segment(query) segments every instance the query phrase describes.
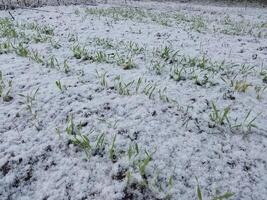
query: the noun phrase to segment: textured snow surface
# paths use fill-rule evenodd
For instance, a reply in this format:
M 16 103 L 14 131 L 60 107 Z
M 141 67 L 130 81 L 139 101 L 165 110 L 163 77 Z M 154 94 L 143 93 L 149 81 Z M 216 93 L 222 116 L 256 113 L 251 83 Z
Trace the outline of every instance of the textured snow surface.
M 27 44 L 29 49 L 37 50 L 47 60 L 53 56 L 58 60 L 59 68 L 39 64 L 31 59 L 19 56 L 13 52 L 0 55 L 0 67 L 4 80 L 12 80 L 11 101 L 0 100 L 0 199 L 24 200 L 33 199 L 37 200 L 132 199 L 196 199 L 197 176 L 205 199 L 211 199 L 218 189 L 222 193 L 229 191 L 236 194 L 230 199 L 243 200 L 263 200 L 267 198 L 267 93 L 263 88 L 267 86 L 265 78 L 267 74 L 267 36 L 266 31 L 267 13 L 265 9 L 255 8 L 202 6 L 174 3 L 165 4 L 148 2 L 135 4 L 139 9 L 161 16 L 155 20 L 134 18 L 123 19 L 109 15 L 101 16 L 86 12 L 86 8 L 93 9 L 101 8 L 110 10 L 111 4 L 91 6 L 42 7 L 46 12 L 38 10 L 16 10 L 11 12 L 18 23 L 36 22 L 41 25 L 47 25 L 55 28 L 52 40 L 58 42 L 62 47 L 53 48 L 50 41 L 42 42 L 31 41 Z M 178 65 L 173 57 L 164 61 L 156 52 L 162 52 L 165 46 L 172 49 L 171 53 L 179 60 L 183 57 L 206 59 L 211 63 L 224 63 L 222 69 L 213 73 L 196 65 L 196 73 L 202 81 L 206 72 L 210 82 L 197 82 L 188 71 L 180 81 L 174 81 L 170 74 L 172 67 Z M 113 55 L 117 48 L 118 54 L 127 56 L 130 42 L 144 48 L 132 56 L 136 67 L 125 71 L 120 64 L 96 62 L 74 58 L 71 48 L 78 44 L 90 51 L 101 51 Z M 75 124 L 82 124 L 81 133 L 88 136 L 94 145 L 98 135 L 105 135 L 105 149 L 100 153 L 96 153 L 87 159 L 85 152 L 78 146 L 71 143 L 70 138 L 66 133 L 67 119 L 72 114 Z M 145 169 L 148 184 L 145 188 L 138 185 L 142 180 L 137 167 L 129 159 L 127 153 L 129 146 L 139 145 L 141 159 L 146 159 L 145 150 L 153 154 L 152 159 Z M 135 92 L 135 85 L 130 86 L 130 95 L 122 95 L 116 88 L 115 79 L 119 75 L 126 84 L 142 76 L 142 82 L 139 92 Z M 212 101 L 221 112 L 225 107 L 230 107 L 229 123 L 217 124 L 211 121 Z M 31 108 L 36 114 L 36 119 L 25 107 L 23 95 L 32 94 L 39 88 Z M 250 85 L 245 92 L 239 92 L 231 85 L 231 81 L 244 80 Z M 109 156 L 109 151 L 114 135 L 116 135 L 115 147 L 116 161 L 112 162 Z M 146 84 L 156 84 L 155 92 L 150 97 L 144 93 Z M 234 32 L 223 31 L 230 19 L 242 27 L 237 29 L 226 28 Z M 101 85 L 95 70 L 101 75 L 106 72 L 107 88 Z M 182 14 L 169 24 L 159 20 L 178 13 Z M 100 45 L 96 37 L 110 40 L 113 47 Z M 157 74 L 153 66 L 157 63 L 164 66 L 161 72 Z M 197 16 L 203 17 L 193 22 L 182 19 L 183 14 L 191 19 Z M 127 185 L 126 170 L 132 171 L 131 183 Z M 247 121 L 251 120 L 258 115 L 253 123 L 257 126 L 249 129 Z M 64 59 L 68 62 L 70 72 L 64 73 Z M 165 89 L 170 102 L 158 94 Z M 57 87 L 55 82 L 59 80 L 64 87 L 62 93 Z M 263 91 L 258 99 L 255 86 L 261 87 Z M 244 122 L 241 128 L 231 128 L 229 124 L 233 125 Z M 0 17 L 10 17 L 6 11 L 0 11 Z M 246 115 L 251 111 L 249 119 L 245 121 Z M 34 30 L 25 30 L 30 34 Z M 7 38 L 0 38 L 1 43 Z M 202 26 L 202 18 L 206 25 Z M 94 133 L 89 134 L 92 128 Z

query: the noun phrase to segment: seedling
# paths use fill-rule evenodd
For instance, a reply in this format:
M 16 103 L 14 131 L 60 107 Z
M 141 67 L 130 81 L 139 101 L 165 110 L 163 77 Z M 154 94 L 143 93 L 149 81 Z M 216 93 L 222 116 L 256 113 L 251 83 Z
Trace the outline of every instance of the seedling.
M 221 195 L 216 195 L 216 196 L 211 199 L 213 200 L 223 200 L 228 199 L 234 196 L 234 194 L 235 193 L 227 192 Z M 196 177 L 197 187 L 197 196 L 198 200 L 203 200 L 203 196 L 199 183 L 198 179 Z
M 182 72 L 185 71 L 183 66 L 181 69 L 180 67 L 180 70 L 177 66 L 173 71 L 171 75 L 171 78 L 176 81 L 186 80 L 185 79 L 185 78 L 186 77 L 182 76 Z
M 0 21 L 0 37 L 14 38 L 18 37 L 18 35 L 15 29 L 14 23 L 9 19 L 7 18 L 1 18 Z
M 218 110 L 215 104 L 214 103 L 213 101 L 212 103 L 212 113 L 210 115 L 210 119 L 214 122 L 219 125 L 223 125 L 225 122 L 225 121 L 229 122 L 228 117 L 228 115 L 230 111 L 230 107 L 225 107 L 223 111 Z
M 102 87 L 107 88 L 108 87 L 107 76 L 107 72 L 105 72 L 101 74 L 99 74 L 99 73 L 96 69 L 96 73 L 98 80 L 99 78 L 99 82 Z
M 116 134 L 113 138 L 111 146 L 109 150 L 109 157 L 112 162 L 116 162 L 117 158 L 115 152 L 115 148 Z
M 123 67 L 123 69 L 127 70 L 131 69 L 136 68 L 136 64 L 133 62 L 133 58 L 132 57 L 128 57 L 128 56 L 125 58 L 121 56 L 118 54 L 117 53 L 118 60 L 117 58 L 117 63 L 118 65 Z
M 18 95 L 24 98 L 24 101 L 21 101 L 18 103 L 23 104 L 26 106 L 26 110 L 28 110 L 30 114 L 31 114 L 34 119 L 38 118 L 37 117 L 37 112 L 33 110 L 33 106 L 35 99 L 36 101 L 36 96 L 39 90 L 39 88 L 37 89 L 33 92 L 30 93 L 26 95 L 22 94 L 20 94 Z
M 29 55 L 30 59 L 31 59 L 37 63 L 40 64 L 44 64 L 45 63 L 43 55 L 42 57 L 37 50 L 35 50 L 29 53 L 31 54 Z
M 146 173 L 146 169 L 148 165 L 152 160 L 152 156 L 155 152 L 152 154 L 150 154 L 146 151 L 145 150 L 146 157 L 145 159 L 139 162 L 138 167 L 139 173 L 143 179 L 143 180 L 146 186 L 147 184 L 148 186 L 148 183 Z
M 137 55 L 141 54 L 144 50 L 144 48 L 142 47 L 138 47 L 140 46 L 136 43 L 131 41 L 127 43 L 129 51 L 136 55 Z
M 59 80 L 55 82 L 58 89 L 63 93 L 64 90 L 66 90 L 66 86 L 64 86 L 62 85 L 60 80 Z
M 20 44 L 16 47 L 14 47 L 16 54 L 22 57 L 28 57 L 29 53 L 30 53 L 28 49 L 27 50 L 27 46 L 26 48 L 22 43 L 18 43 Z
M 130 95 L 130 87 L 134 82 L 135 81 L 131 81 L 127 83 L 126 83 L 121 80 L 120 76 L 116 77 L 114 81 L 115 81 L 115 88 L 121 96 L 122 95 Z
M 161 53 L 160 57 L 166 61 L 170 59 L 171 57 L 170 53 L 171 55 L 171 51 L 170 47 L 165 46 L 162 52 Z
M 105 140 L 105 134 L 103 133 L 97 137 L 95 146 L 95 150 L 99 152 L 104 150 Z
M 238 124 L 233 126 L 233 128 L 241 128 L 242 132 L 246 133 L 250 133 L 252 132 L 252 128 L 257 128 L 257 127 L 255 123 L 256 119 L 260 116 L 261 113 L 260 113 L 254 117 L 251 117 L 251 114 L 252 110 L 250 110 L 246 115 L 242 123 Z
M 1 96 L 4 102 L 8 102 L 12 100 L 14 98 L 10 95 L 12 88 L 12 83 L 11 79 L 10 81 L 7 82 L 9 83 L 4 82 L 2 72 L 0 69 L 0 98 Z
M 258 100 L 262 99 L 262 97 L 267 87 L 267 86 L 262 87 L 264 86 L 255 86 L 254 88 L 256 93 L 256 97 Z
M 79 125 L 75 125 L 74 121 L 73 120 L 73 116 L 71 115 L 69 115 L 68 118 L 66 130 L 66 132 L 70 139 L 73 144 L 79 146 L 85 153 L 88 159 L 90 157 L 92 150 L 92 146 L 88 137 L 88 136 L 81 134 L 81 128 Z M 89 133 L 90 134 L 94 131 L 91 129 Z
M 64 71 L 66 74 L 70 72 L 70 68 L 67 60 L 64 60 L 63 67 Z
M 13 49 L 12 45 L 10 41 L 8 41 L 1 43 L 0 41 L 0 55 L 3 54 L 11 53 L 13 50 Z
M 87 52 L 85 48 L 83 46 L 83 48 L 78 44 L 74 46 L 71 48 L 71 49 L 73 53 L 73 55 L 76 59 L 80 59 L 85 55 L 87 55 Z
M 243 92 L 243 93 L 247 92 L 248 89 L 251 85 L 252 87 L 252 85 L 248 83 L 244 80 L 239 80 L 241 81 L 237 80 L 234 84 L 234 89 L 238 92 Z
M 160 89 L 158 90 L 159 96 L 159 97 L 162 101 L 170 103 L 168 102 L 172 101 L 170 99 L 166 94 L 166 92 L 167 88 L 165 87 L 164 89 Z
M 46 66 L 49 67 L 54 68 L 59 67 L 59 63 L 56 57 L 54 56 L 50 56 L 52 57 L 49 57 L 46 63 Z
M 86 135 L 76 135 L 74 136 L 73 137 L 72 142 L 73 144 L 78 146 L 83 149 L 86 154 L 86 155 L 89 159 L 91 151 L 91 147 L 89 139 Z
M 130 161 L 134 155 L 136 157 L 139 153 L 139 147 L 137 143 L 135 143 L 134 147 L 130 144 L 127 151 L 128 159 Z
M 50 39 L 50 43 L 53 48 L 58 49 L 62 47 L 60 43 L 58 43 L 60 42 L 52 39 Z
M 160 63 L 160 62 L 157 61 L 153 66 L 152 68 L 156 73 L 157 75 L 161 75 L 164 67 L 165 67 L 165 65 Z
M 96 44 L 96 45 L 104 47 L 106 49 L 110 49 L 114 47 L 113 42 L 112 44 L 112 40 L 104 38 L 94 38 L 94 40 Z
M 94 61 L 100 63 L 107 63 L 108 62 L 108 58 L 107 54 L 101 51 L 97 51 L 94 57 Z
M 196 30 L 194 31 L 201 32 L 205 27 L 206 29 L 206 25 L 204 19 L 202 17 L 198 16 L 199 17 L 195 17 L 191 20 L 193 20 L 191 27 L 191 29 Z
M 142 83 L 142 80 L 144 80 L 140 77 L 139 77 L 136 84 L 136 90 L 135 88 L 136 94 L 139 92 L 140 87 Z
M 144 91 L 145 95 L 146 95 L 150 98 L 148 99 L 151 99 L 155 90 L 157 86 L 157 84 L 154 84 L 150 83 L 146 85 L 143 91 Z

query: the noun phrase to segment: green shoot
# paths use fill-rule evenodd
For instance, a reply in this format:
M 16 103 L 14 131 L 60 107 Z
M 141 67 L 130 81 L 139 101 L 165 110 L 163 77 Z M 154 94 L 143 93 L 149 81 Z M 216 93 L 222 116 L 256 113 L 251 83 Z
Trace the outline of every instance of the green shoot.
M 113 138 L 111 146 L 109 150 L 109 157 L 112 162 L 116 162 L 117 158 L 115 152 L 115 148 L 116 134 Z
M 210 119 L 214 122 L 219 125 L 223 125 L 225 122 L 226 120 L 228 123 L 228 115 L 230 111 L 230 107 L 226 107 L 223 111 L 218 110 L 215 104 L 214 103 L 213 101 L 212 104 L 212 113 L 210 115 Z

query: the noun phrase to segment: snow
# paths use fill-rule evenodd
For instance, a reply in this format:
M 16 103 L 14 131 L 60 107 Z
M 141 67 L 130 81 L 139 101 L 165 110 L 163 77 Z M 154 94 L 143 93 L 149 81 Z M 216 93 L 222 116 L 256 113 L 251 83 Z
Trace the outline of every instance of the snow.
M 137 2 L 133 5 L 156 15 L 164 12 L 171 20 L 169 26 L 162 25 L 160 21 L 152 21 L 148 18 L 142 19 L 115 19 L 110 16 L 102 17 L 86 13 L 86 8 L 102 8 L 121 7 L 117 4 L 101 4 L 97 6 L 73 6 L 43 7 L 38 10 L 18 10 L 11 11 L 17 22 L 23 23 L 36 22 L 40 25 L 48 25 L 55 28 L 53 38 L 62 46 L 58 49 L 53 48 L 50 42 L 36 43 L 32 41 L 28 44 L 29 48 L 37 50 L 47 60 L 54 55 L 60 65 L 60 69 L 39 64 L 31 59 L 18 56 L 14 52 L 0 55 L 0 67 L 4 81 L 12 80 L 13 84 L 11 94 L 13 98 L 9 103 L 0 99 L 0 199 L 82 199 L 164 199 L 168 196 L 172 199 L 197 199 L 196 189 L 197 183 L 195 177 L 197 177 L 204 197 L 211 199 L 218 189 L 221 194 L 228 191 L 236 194 L 230 199 L 251 199 L 264 200 L 267 196 L 267 157 L 266 153 L 267 137 L 267 90 L 263 91 L 259 100 L 254 86 L 267 87 L 261 72 L 267 72 L 267 34 L 266 25 L 267 13 L 264 8 L 246 7 L 205 6 L 194 4 L 147 2 Z M 170 70 L 175 64 L 163 61 L 156 53 L 156 49 L 162 50 L 166 45 L 177 52 L 177 57 L 206 58 L 212 63 L 224 61 L 223 69 L 213 74 L 196 67 L 196 73 L 202 78 L 207 72 L 212 83 L 196 84 L 188 71 L 184 75 L 186 80 L 176 81 L 170 78 Z M 145 49 L 132 57 L 137 68 L 125 70 L 116 63 L 100 63 L 74 59 L 71 47 L 78 43 L 89 51 L 100 50 L 107 53 L 114 53 L 114 49 L 109 49 L 96 44 L 95 37 L 109 39 L 121 55 L 127 55 L 127 45 L 119 41 L 134 42 Z M 80 132 L 88 137 L 93 147 L 101 134 L 105 135 L 104 152 L 93 152 L 89 159 L 81 148 L 70 141 L 73 136 L 66 134 L 69 115 L 73 115 L 74 124 L 84 124 Z M 251 109 L 250 121 L 256 116 L 255 125 L 250 131 L 246 125 L 238 129 L 230 128 L 228 123 L 219 126 L 210 120 L 213 101 L 219 110 L 230 107 L 229 120 L 231 125 L 242 123 Z M 130 95 L 120 95 L 113 79 L 119 75 L 125 84 L 143 77 L 139 92 L 135 93 L 136 85 L 130 85 Z M 172 17 L 177 11 L 192 20 L 197 16 L 203 16 L 206 27 L 192 28 L 192 21 L 186 21 L 176 24 Z M 152 161 L 146 166 L 147 187 L 142 186 L 142 177 L 138 171 L 138 160 L 146 158 L 145 150 L 152 154 Z M 230 81 L 237 74 L 236 80 L 244 80 L 253 85 L 245 92 L 238 92 L 231 86 Z M 39 88 L 32 106 L 33 111 L 37 113 L 36 118 L 20 102 L 26 100 L 21 95 L 32 94 Z M 234 22 L 244 26 L 233 34 L 226 34 L 221 31 L 230 29 L 224 22 L 227 16 Z M 143 91 L 147 83 L 156 83 L 157 87 L 150 99 Z M 130 145 L 134 148 L 135 144 L 139 145 L 140 153 L 129 160 L 128 151 Z M 115 149 L 116 160 L 112 161 L 109 156 L 110 145 L 116 134 Z M 101 86 L 96 70 L 101 74 L 107 72 L 107 87 Z M 165 66 L 159 76 L 152 68 L 157 60 Z M 159 91 L 166 87 L 165 95 L 172 101 L 167 102 L 160 98 Z M 66 74 L 63 69 L 64 60 L 68 61 L 70 72 Z M 130 183 L 127 187 L 126 169 L 132 172 Z M 59 80 L 67 89 L 60 91 L 55 82 Z M 71 33 L 78 37 L 78 42 L 69 41 Z M 243 64 L 254 69 L 241 73 Z M 10 17 L 6 11 L 0 11 L 0 17 Z M 171 176 L 173 180 L 172 186 L 168 183 Z M 35 30 L 26 30 L 29 34 Z M 0 38 L 2 43 L 7 38 Z M 24 31 L 19 25 L 18 30 Z M 10 40 L 15 43 L 15 39 Z

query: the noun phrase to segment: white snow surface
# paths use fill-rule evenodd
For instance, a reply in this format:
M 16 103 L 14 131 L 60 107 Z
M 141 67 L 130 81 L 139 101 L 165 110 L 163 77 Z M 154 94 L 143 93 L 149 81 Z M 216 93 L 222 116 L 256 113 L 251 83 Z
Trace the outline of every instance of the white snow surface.
M 52 47 L 50 42 L 36 43 L 32 42 L 28 43 L 29 49 L 38 50 L 46 59 L 54 55 L 62 68 L 52 68 L 39 64 L 28 58 L 18 56 L 14 53 L 0 54 L 0 69 L 5 80 L 12 80 L 13 85 L 11 93 L 13 99 L 8 102 L 0 100 L 0 200 L 26 200 L 30 199 L 41 200 L 71 199 L 76 200 L 95 199 L 99 200 L 146 199 L 196 199 L 196 176 L 205 199 L 211 199 L 217 189 L 222 193 L 229 191 L 235 193 L 231 199 L 242 200 L 263 200 L 267 198 L 267 93 L 263 90 L 260 100 L 256 98 L 255 86 L 267 87 L 267 83 L 263 81 L 263 72 L 267 70 L 267 35 L 264 27 L 257 32 L 253 25 L 267 23 L 267 13 L 265 8 L 255 8 L 203 6 L 192 4 L 145 2 L 139 2 L 134 5 L 151 13 L 171 14 L 178 12 L 190 17 L 202 16 L 208 26 L 199 32 L 186 23 L 165 25 L 147 19 L 143 20 L 133 19 L 115 19 L 110 16 L 98 16 L 86 13 L 86 8 L 95 9 L 99 8 L 108 9 L 113 8 L 114 4 L 106 4 L 95 6 L 71 6 L 43 7 L 38 10 L 15 10 L 11 13 L 19 23 L 37 22 L 42 25 L 49 25 L 55 28 L 53 40 L 58 41 L 61 47 L 57 49 Z M 210 76 L 210 80 L 215 84 L 196 85 L 192 79 L 177 81 L 170 78 L 169 69 L 173 63 L 166 63 L 153 53 L 156 48 L 161 49 L 166 46 L 176 51 L 179 56 L 202 57 L 203 55 L 212 62 L 224 62 L 223 70 Z M 114 51 L 94 44 L 94 37 L 111 39 L 113 43 L 120 45 L 120 41 L 134 42 L 145 49 L 133 58 L 137 68 L 125 70 L 116 63 L 100 63 L 74 59 L 71 47 L 78 43 L 90 50 L 100 49 L 106 52 Z M 139 145 L 141 155 L 145 158 L 144 151 L 155 152 L 146 169 L 148 185 L 145 189 L 127 185 L 124 169 L 128 169 L 131 165 L 127 155 L 129 145 Z M 83 122 L 82 134 L 87 135 L 93 143 L 100 134 L 105 133 L 106 148 L 102 154 L 91 155 L 89 159 L 81 148 L 71 143 L 66 133 L 67 119 L 71 113 L 75 123 Z M 121 95 L 114 88 L 113 78 L 120 75 L 126 83 L 141 77 L 148 82 L 157 83 L 157 88 L 151 98 L 141 92 L 135 94 L 135 87 L 131 86 L 131 95 Z M 215 103 L 219 110 L 230 107 L 229 121 L 232 125 L 243 122 L 248 112 L 251 111 L 250 119 L 258 115 L 251 130 L 229 128 L 229 124 L 214 125 L 210 118 L 212 110 L 211 102 Z M 226 15 L 237 22 L 249 22 L 253 28 L 251 32 L 244 30 L 238 34 L 225 34 L 220 31 L 226 25 L 222 25 Z M 226 73 L 232 78 L 237 73 L 237 80 L 246 80 L 251 85 L 246 92 L 237 92 L 226 79 Z M 25 100 L 20 94 L 28 95 L 34 91 L 39 88 L 32 106 L 37 115 L 35 120 L 21 102 Z M 118 161 L 112 162 L 109 157 L 109 147 L 116 134 L 115 149 Z M 108 88 L 102 87 L 96 75 L 96 70 L 100 73 L 107 72 Z M 157 59 L 166 65 L 161 74 L 156 74 L 152 67 Z M 166 95 L 174 101 L 166 102 L 159 98 L 158 89 L 166 87 Z M 138 169 L 132 167 L 132 179 L 141 180 Z M 55 83 L 58 79 L 67 89 L 60 93 Z M 68 61 L 70 72 L 66 74 L 62 69 L 64 60 Z M 254 68 L 248 73 L 242 74 L 242 64 Z M 7 11 L 0 11 L 0 17 L 10 17 Z M 78 38 L 78 42 L 69 41 L 71 33 Z M 170 176 L 173 180 L 172 188 L 167 182 Z M 89 135 L 91 128 L 95 131 Z M 204 73 L 199 69 L 198 74 Z

